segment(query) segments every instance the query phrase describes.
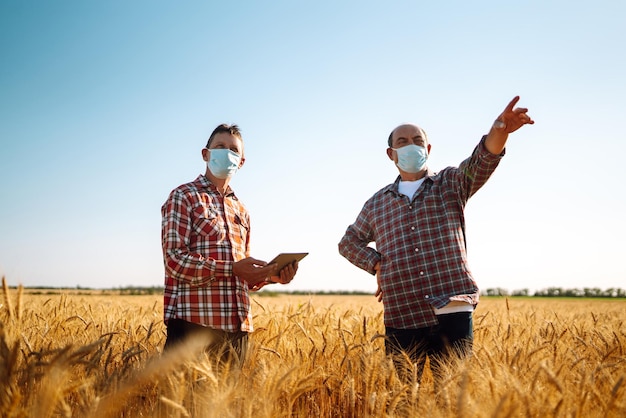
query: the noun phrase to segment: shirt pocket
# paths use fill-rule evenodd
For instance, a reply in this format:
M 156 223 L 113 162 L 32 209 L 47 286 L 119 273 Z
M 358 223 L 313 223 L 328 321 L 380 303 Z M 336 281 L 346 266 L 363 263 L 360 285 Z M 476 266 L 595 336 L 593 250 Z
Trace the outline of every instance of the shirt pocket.
M 217 208 L 210 206 L 199 206 L 193 210 L 195 214 L 194 221 L 194 229 L 199 236 L 208 237 L 216 239 L 223 239 L 226 235 L 226 230 L 223 219 Z

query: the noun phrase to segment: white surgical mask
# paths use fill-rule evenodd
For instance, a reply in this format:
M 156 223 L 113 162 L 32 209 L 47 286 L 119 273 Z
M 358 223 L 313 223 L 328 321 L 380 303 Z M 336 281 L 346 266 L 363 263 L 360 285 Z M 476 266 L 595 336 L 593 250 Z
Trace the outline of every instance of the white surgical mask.
M 239 167 L 241 160 L 241 156 L 233 151 L 226 149 L 209 149 L 209 157 L 207 163 L 207 167 L 214 176 L 220 179 L 225 179 L 233 176 Z
M 416 173 L 420 171 L 425 167 L 428 156 L 428 153 L 425 147 L 419 146 L 414 144 L 410 144 L 399 148 L 391 148 L 397 152 L 398 161 L 396 164 L 402 171 L 409 173 Z

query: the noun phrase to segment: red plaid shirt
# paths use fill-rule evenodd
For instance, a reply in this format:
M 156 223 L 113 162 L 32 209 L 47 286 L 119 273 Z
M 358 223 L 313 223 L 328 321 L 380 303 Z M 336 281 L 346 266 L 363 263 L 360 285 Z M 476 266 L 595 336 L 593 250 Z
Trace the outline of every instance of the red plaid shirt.
M 232 268 L 234 262 L 249 256 L 249 213 L 230 188 L 223 197 L 204 175 L 200 175 L 194 181 L 180 186 L 173 190 L 162 207 L 162 242 L 165 270 L 164 321 L 175 318 L 229 332 L 253 330 L 249 296 L 247 283 L 233 275 Z
M 383 292 L 384 312 L 384 322 L 387 327 L 406 329 L 415 329 L 438 324 L 432 307 L 441 308 L 453 298 L 474 304 L 478 303 L 478 288 L 469 269 L 466 252 L 464 208 L 468 200 L 490 177 L 504 154 L 494 155 L 486 150 L 483 137 L 471 156 L 457 167 L 449 167 L 436 174 L 429 169 L 423 183 L 411 199 L 398 192 L 399 178 L 373 195 L 364 205 L 354 224 L 350 225 L 339 244 L 339 252 L 354 265 L 373 274 L 375 265 L 380 261 L 380 284 Z M 368 246 L 371 241 L 375 243 L 376 249 Z

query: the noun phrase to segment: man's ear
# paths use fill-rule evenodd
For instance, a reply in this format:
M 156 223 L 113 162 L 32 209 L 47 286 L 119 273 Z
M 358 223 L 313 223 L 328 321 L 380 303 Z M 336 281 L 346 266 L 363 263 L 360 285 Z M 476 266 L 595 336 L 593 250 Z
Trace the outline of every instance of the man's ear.
M 394 150 L 393 149 L 389 147 L 390 148 L 387 148 L 386 152 L 389 158 L 389 159 L 393 161 L 394 160 L 393 155 Z
M 427 147 L 427 152 L 429 156 L 431 149 L 431 144 L 428 144 Z
M 239 164 L 238 168 L 240 168 L 244 165 L 245 159 L 246 158 L 242 156 Z
M 203 159 L 205 162 L 208 161 L 209 155 L 209 150 L 207 148 L 203 148 L 201 152 Z

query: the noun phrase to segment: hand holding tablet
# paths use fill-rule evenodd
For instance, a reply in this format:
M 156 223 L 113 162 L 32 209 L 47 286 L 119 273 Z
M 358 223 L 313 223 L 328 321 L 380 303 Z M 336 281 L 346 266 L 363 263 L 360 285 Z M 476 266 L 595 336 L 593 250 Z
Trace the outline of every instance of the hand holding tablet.
M 277 273 L 279 274 L 282 269 L 287 265 L 295 261 L 299 261 L 309 254 L 307 253 L 281 253 L 268 263 L 269 264 L 277 263 Z
M 290 282 L 293 277 L 289 277 L 287 281 L 281 281 L 280 276 L 281 270 L 288 266 L 293 262 L 302 260 L 309 253 L 281 253 L 278 255 L 268 263 L 268 265 L 275 264 L 277 265 L 275 272 L 277 272 L 267 280 L 267 283 L 279 283 L 286 284 Z M 279 280 L 271 279 L 273 278 L 277 278 Z M 287 273 L 290 274 L 296 274 L 295 273 Z

